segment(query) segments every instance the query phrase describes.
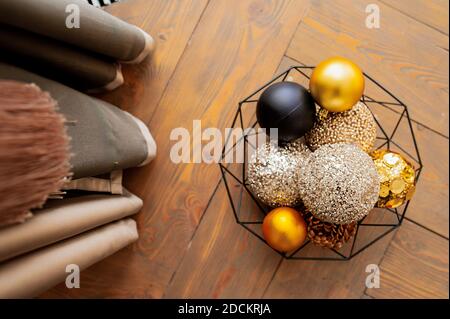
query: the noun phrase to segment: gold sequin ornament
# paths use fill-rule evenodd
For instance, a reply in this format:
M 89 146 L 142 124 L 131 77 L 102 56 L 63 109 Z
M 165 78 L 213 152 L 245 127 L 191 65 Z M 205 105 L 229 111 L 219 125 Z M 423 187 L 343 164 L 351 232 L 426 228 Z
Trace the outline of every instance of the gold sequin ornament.
M 413 196 L 415 189 L 415 172 L 412 164 L 399 154 L 388 150 L 377 150 L 370 153 L 378 173 L 380 180 L 380 187 L 379 198 L 377 202 L 377 207 L 397 208 L 403 204 Z
M 248 164 L 247 173 L 246 184 L 252 193 L 261 201 L 265 204 L 273 207 L 284 206 L 297 206 L 301 201 L 300 194 L 297 186 L 300 178 L 299 172 L 301 167 L 311 152 L 302 139 L 298 139 L 293 142 L 287 143 L 279 146 L 268 142 L 260 146 L 252 156 Z
M 339 143 L 323 145 L 310 155 L 305 164 L 301 168 L 301 178 L 299 182 L 299 187 L 302 200 L 306 210 L 312 213 L 317 218 L 325 222 L 336 224 L 347 224 L 361 220 L 373 209 L 378 198 L 380 184 L 376 168 L 370 156 L 355 145 Z
M 314 151 L 322 145 L 329 144 L 345 143 L 358 145 L 364 151 L 368 153 L 373 148 L 376 138 L 376 125 L 372 113 L 364 103 L 358 102 L 351 110 L 343 112 L 330 112 L 322 108 L 318 108 L 318 113 L 317 120 L 312 130 L 305 136 L 308 146 Z

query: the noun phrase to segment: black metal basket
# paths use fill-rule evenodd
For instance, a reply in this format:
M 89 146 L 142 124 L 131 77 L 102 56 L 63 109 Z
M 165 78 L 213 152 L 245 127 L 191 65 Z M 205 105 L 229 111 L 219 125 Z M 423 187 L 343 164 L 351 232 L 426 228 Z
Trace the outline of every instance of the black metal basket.
M 265 205 L 258 200 L 247 187 L 246 180 L 246 171 L 249 152 L 256 150 L 256 146 L 249 142 L 249 136 L 256 131 L 246 129 L 258 127 L 255 112 L 259 94 L 272 83 L 283 81 L 294 81 L 307 87 L 310 75 L 314 67 L 310 66 L 293 66 L 264 85 L 240 102 L 231 127 L 243 131 L 242 136 L 235 137 L 230 129 L 221 156 L 219 164 L 227 193 L 236 222 L 262 241 L 267 244 L 262 235 L 262 224 L 264 217 L 272 208 Z M 368 106 L 374 117 L 377 127 L 376 149 L 383 148 L 399 152 L 414 165 L 416 172 L 416 184 L 423 167 L 413 129 L 412 123 L 407 106 L 371 77 L 364 73 L 366 86 L 361 102 Z M 384 237 L 401 225 L 409 205 L 408 200 L 404 205 L 397 208 L 375 208 L 362 220 L 358 222 L 355 236 L 339 250 L 316 246 L 308 239 L 300 248 L 293 252 L 285 253 L 273 250 L 285 258 L 301 260 L 349 260 L 362 252 L 370 246 Z M 225 159 L 239 147 L 244 151 L 243 161 L 226 161 Z

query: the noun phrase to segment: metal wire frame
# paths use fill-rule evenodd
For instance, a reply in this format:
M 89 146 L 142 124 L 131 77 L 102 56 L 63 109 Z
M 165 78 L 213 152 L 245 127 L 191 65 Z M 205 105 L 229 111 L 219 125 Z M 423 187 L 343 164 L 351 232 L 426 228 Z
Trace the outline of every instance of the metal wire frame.
M 235 220 L 241 226 L 270 247 L 262 236 L 252 229 L 250 225 L 262 225 L 264 216 L 272 209 L 259 201 L 248 188 L 246 181 L 247 153 L 250 142 L 248 140 L 249 133 L 244 133 L 242 137 L 229 147 L 231 135 L 230 130 L 225 142 L 219 163 L 222 177 Z M 365 79 L 370 81 L 395 101 L 378 101 L 366 95 L 362 95 L 361 102 L 367 105 L 374 104 L 382 107 L 400 115 L 392 132 L 389 136 L 373 112 L 374 119 L 382 134 L 376 138 L 384 142 L 376 148 L 385 148 L 390 149 L 395 146 L 411 158 L 416 164 L 416 184 L 420 176 L 423 166 L 407 106 L 379 83 L 364 72 Z M 352 259 L 400 226 L 404 219 L 410 201 L 407 201 L 402 208 L 386 208 L 380 209 L 388 214 L 392 214 L 397 218 L 395 223 L 366 223 L 367 216 L 357 223 L 356 233 L 349 245 L 349 252 L 345 254 L 335 249 L 316 247 L 316 249 L 327 249 L 333 253 L 331 257 L 299 256 L 300 252 L 310 245 L 312 241 L 308 240 L 299 248 L 291 253 L 284 253 L 271 248 L 283 258 L 299 260 L 323 260 L 344 261 Z M 308 74 L 304 71 L 314 69 L 314 66 L 293 66 L 268 82 L 240 102 L 232 123 L 232 128 L 239 126 L 245 130 L 242 109 L 243 105 L 253 103 L 256 109 L 257 100 L 256 95 L 273 83 L 279 81 L 285 81 L 291 72 L 297 72 L 309 80 Z M 393 140 L 402 120 L 407 121 L 414 147 L 414 155 L 407 151 L 401 145 Z M 242 142 L 244 147 L 244 160 L 238 174 L 232 172 L 225 162 L 225 156 Z M 258 208 L 261 214 L 257 220 L 241 220 L 241 212 L 244 193 L 248 196 Z M 384 227 L 388 229 L 358 249 L 354 246 L 360 234 L 368 227 Z M 237 204 L 233 198 L 231 187 L 237 185 L 241 186 Z M 254 121 L 250 128 L 255 128 L 258 122 Z

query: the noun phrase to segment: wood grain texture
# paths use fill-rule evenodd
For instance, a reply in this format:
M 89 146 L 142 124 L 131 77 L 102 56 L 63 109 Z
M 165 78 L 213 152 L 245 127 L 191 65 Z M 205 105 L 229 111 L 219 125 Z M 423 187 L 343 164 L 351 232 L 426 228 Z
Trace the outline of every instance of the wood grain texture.
M 375 298 L 448 298 L 449 284 L 449 266 L 448 262 L 449 246 L 448 240 L 436 235 L 432 234 L 425 229 L 410 222 L 406 221 L 398 231 L 392 241 L 380 266 L 380 288 L 376 289 L 367 289 L 366 294 Z
M 339 298 L 350 297 L 359 298 L 364 293 L 365 267 L 371 263 L 378 263 L 382 257 L 391 237 L 390 235 L 350 262 L 296 261 L 284 260 L 250 233 L 235 223 L 225 190 L 220 188 L 215 194 L 211 203 L 173 280 L 167 291 L 166 297 L 191 298 L 219 297 L 258 298 L 262 297 L 275 298 L 319 298 L 334 297 Z M 298 63 L 288 58 L 283 58 L 277 74 Z M 257 208 L 247 204 L 252 201 L 244 195 L 242 202 L 246 210 L 257 212 Z M 322 248 L 313 247 L 308 251 L 313 255 L 329 256 Z M 366 243 L 380 233 L 379 229 L 365 233 L 361 237 L 367 239 Z M 237 183 L 228 177 L 231 192 L 237 192 Z M 292 73 L 290 80 L 302 83 L 301 78 L 297 73 Z M 256 225 L 253 229 L 257 231 L 260 226 Z M 234 168 L 233 172 L 238 172 L 240 168 Z M 277 269 L 281 261 L 281 268 Z
M 449 234 L 449 204 L 448 200 L 449 192 L 449 156 L 448 139 L 416 123 L 412 123 L 413 128 L 423 164 L 423 169 L 417 184 L 417 191 L 412 199 L 407 211 L 406 216 L 418 223 L 448 238 Z M 411 132 L 405 117 L 404 116 L 396 131 L 393 140 L 404 149 L 402 150 L 391 144 L 391 149 L 401 153 L 417 167 L 418 167 L 404 151 L 405 151 L 415 156 L 413 140 L 412 141 Z M 386 130 L 387 134 L 391 135 L 400 115 L 377 105 L 368 103 L 369 106 Z
M 370 264 L 378 265 L 382 259 L 395 230 L 388 233 L 393 227 L 378 226 L 380 227 L 360 227 L 355 245 L 355 253 L 364 246 L 381 235 L 387 233 L 382 239 L 378 240 L 371 246 L 348 261 L 324 261 L 284 260 L 267 287 L 263 297 L 268 298 L 307 298 L 311 299 L 320 298 L 362 298 L 366 287 L 365 282 L 367 276 L 366 267 Z M 390 224 L 395 223 L 395 216 L 383 210 L 374 209 L 365 220 L 365 223 Z M 334 253 L 326 249 L 309 244 L 302 252 L 303 256 L 330 257 L 337 257 Z M 339 250 L 347 256 L 351 247 L 351 241 Z
M 398 11 L 380 3 L 381 25 L 380 29 L 368 29 L 365 25 L 366 14 L 365 9 L 368 2 L 361 0 L 354 0 L 349 6 L 346 0 L 330 1 L 322 1 L 312 0 L 310 9 L 307 16 L 303 20 L 296 33 L 287 52 L 288 56 L 306 64 L 314 64 L 330 56 L 339 55 L 352 59 L 366 72 L 392 91 L 397 97 L 410 107 L 412 117 L 423 124 L 436 130 L 448 137 L 448 37 L 404 15 Z
M 257 239 L 249 232 L 235 222 L 223 182 L 221 182 L 217 191 L 187 251 L 184 259 L 166 292 L 165 297 L 170 298 L 261 298 L 265 288 L 270 281 L 280 261 L 281 257 Z M 231 179 L 227 179 L 230 183 L 232 193 L 238 189 Z
M 281 261 L 281 257 L 255 237 L 248 231 L 236 223 L 223 181 L 221 181 L 218 189 L 215 193 L 194 236 L 185 256 L 167 290 L 165 297 L 176 298 L 261 298 L 265 290 Z M 258 215 L 259 210 L 245 194 L 243 198 L 242 211 L 246 211 L 245 220 L 259 220 L 263 217 Z M 233 195 L 235 206 L 240 201 L 238 198 L 242 189 L 234 179 L 227 175 L 227 182 Z M 244 124 L 248 127 L 255 115 L 254 109 L 244 107 L 242 108 Z M 287 58 L 283 58 L 276 72 L 277 74 L 283 72 L 290 66 L 299 63 Z M 227 166 L 236 176 L 240 176 L 241 164 L 231 164 Z M 251 92 L 244 92 L 242 98 L 248 96 Z M 267 77 L 263 82 L 269 81 L 271 77 Z M 235 111 L 238 105 L 234 105 Z M 241 143 L 235 146 L 240 147 Z M 261 227 L 255 224 L 256 228 Z
M 191 130 L 193 119 L 201 119 L 203 127 L 216 127 L 223 128 L 228 125 L 242 96 L 253 90 L 274 73 L 307 6 L 305 2 L 295 1 L 272 1 L 254 0 L 250 1 L 234 1 L 233 11 L 228 1 L 211 1 L 191 38 L 191 42 L 179 62 L 176 70 L 151 120 L 148 124 L 158 145 L 158 156 L 149 166 L 129 172 L 125 182 L 129 188 L 143 198 L 144 206 L 138 220 L 140 239 L 133 247 L 84 272 L 86 283 L 83 288 L 69 292 L 72 297 L 89 297 L 98 296 L 121 297 L 136 296 L 161 298 L 169 281 L 179 264 L 193 235 L 219 177 L 217 165 L 197 164 L 175 164 L 170 161 L 169 155 L 172 144 L 169 139 L 171 130 L 179 126 Z M 113 274 L 107 270 L 121 268 L 131 276 L 126 276 L 127 281 L 116 283 Z M 114 289 L 107 289 L 103 283 L 114 282 Z M 142 95 L 140 103 L 145 104 L 147 95 Z
M 423 127 L 418 124 L 414 124 L 417 140 L 422 156 L 424 167 L 418 183 L 416 192 L 407 211 L 407 217 L 447 238 L 449 237 L 449 156 L 448 139 L 445 138 Z
M 186 48 L 201 15 L 207 4 L 206 0 L 169 1 L 159 0 L 131 0 L 106 7 L 110 13 L 138 26 L 153 36 L 156 43 L 156 48 L 152 56 L 137 65 L 123 65 L 125 84 L 117 90 L 97 96 L 112 103 L 148 122 L 157 108 L 158 103 L 178 63 L 179 59 Z M 146 243 L 142 240 L 134 246 L 126 248 L 111 258 L 93 266 L 81 276 L 84 283 L 82 291 L 69 290 L 62 284 L 44 294 L 42 297 L 52 298 L 65 297 L 135 297 L 152 296 L 153 291 L 164 289 L 160 286 L 154 288 L 151 281 L 143 281 L 147 273 L 146 259 L 149 257 L 139 249 L 141 243 L 145 248 Z M 147 233 L 146 240 L 152 240 L 152 227 L 146 228 L 138 224 L 140 234 Z M 164 273 L 165 269 L 162 265 L 159 270 Z M 168 271 L 165 275 L 170 277 L 172 273 Z M 147 169 L 153 168 L 153 163 Z M 149 177 L 143 176 L 144 181 Z M 141 193 L 146 189 L 140 189 Z M 157 127 L 150 131 L 155 131 Z
M 176 142 L 169 140 L 171 129 L 182 126 L 192 132 L 192 119 L 202 119 L 202 127 L 228 127 L 239 100 L 270 79 L 276 73 L 298 63 L 313 64 L 331 55 L 340 54 L 352 59 L 410 106 L 413 117 L 433 130 L 414 124 L 425 167 L 415 195 L 408 210 L 407 217 L 448 238 L 448 139 L 431 130 L 448 136 L 448 37 L 429 22 L 437 15 L 434 8 L 422 9 L 428 14 L 422 17 L 399 6 L 381 4 L 381 30 L 366 29 L 364 23 L 366 2 L 356 0 L 350 5 L 345 1 L 250 0 L 246 1 L 204 0 L 194 1 L 130 0 L 107 7 L 111 13 L 139 26 L 154 36 L 157 46 L 154 56 L 140 65 L 124 66 L 126 84 L 122 88 L 101 97 L 142 118 L 148 125 L 158 144 L 158 157 L 147 167 L 126 171 L 125 185 L 144 200 L 144 208 L 137 218 L 140 237 L 138 242 L 82 272 L 80 289 L 69 290 L 62 284 L 44 294 L 45 298 L 114 297 L 142 298 L 181 297 L 225 298 L 229 297 L 302 298 L 335 298 L 448 297 L 448 241 L 432 232 L 406 221 L 398 231 L 387 236 L 349 262 L 285 261 L 235 222 L 222 182 L 209 203 L 220 176 L 217 165 L 197 164 L 173 164 L 169 158 L 170 147 Z M 365 290 L 366 266 L 371 263 L 382 265 L 382 289 Z M 396 114 L 380 113 L 384 124 L 393 128 Z M 411 147 L 407 132 L 400 128 L 397 134 L 399 141 Z M 366 239 L 374 238 L 379 232 L 364 232 Z M 326 254 L 315 247 L 308 247 L 310 253 Z M 371 213 L 371 218 L 389 218 Z M 234 197 L 239 192 L 233 188 Z M 395 240 L 389 245 L 395 233 Z
M 152 54 L 140 64 L 136 65 L 122 64 L 123 73 L 125 82 L 122 86 L 111 92 L 96 95 L 99 97 L 116 105 L 140 118 L 146 123 L 150 120 L 183 52 L 186 48 L 193 31 L 198 21 L 209 0 L 164 1 L 158 0 L 131 0 L 106 7 L 106 11 L 125 20 L 141 28 L 152 36 L 155 40 L 156 48 Z
M 449 31 L 449 19 L 448 15 L 449 7 L 449 0 L 379 0 L 389 6 L 396 9 L 404 14 L 433 28 L 443 33 L 448 35 Z

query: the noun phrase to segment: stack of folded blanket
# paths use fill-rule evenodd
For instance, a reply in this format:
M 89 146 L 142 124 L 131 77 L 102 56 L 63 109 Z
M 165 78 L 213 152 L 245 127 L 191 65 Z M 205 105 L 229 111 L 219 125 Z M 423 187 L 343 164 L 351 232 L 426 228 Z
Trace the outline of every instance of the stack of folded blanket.
M 85 0 L 1 0 L 0 6 L 0 58 L 9 62 L 81 90 L 90 91 L 112 90 L 123 84 L 124 81 L 119 63 L 139 63 L 153 50 L 154 44 L 153 38 L 139 28 L 112 16 L 102 10 L 90 5 Z
M 0 178 L 2 182 L 0 189 L 0 298 L 24 298 L 37 296 L 67 278 L 66 266 L 74 264 L 82 270 L 116 252 L 138 239 L 136 223 L 130 216 L 138 212 L 143 201 L 122 187 L 123 169 L 148 164 L 156 155 L 156 145 L 146 125 L 137 118 L 113 105 L 80 92 L 84 90 L 114 89 L 124 81 L 120 71 L 120 63 L 140 63 L 153 49 L 153 39 L 140 29 L 124 22 L 81 0 L 1 0 L 0 5 Z M 80 16 L 80 28 L 66 28 L 67 5 L 78 5 Z

